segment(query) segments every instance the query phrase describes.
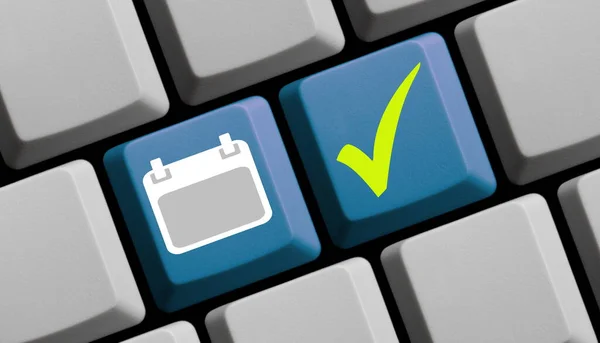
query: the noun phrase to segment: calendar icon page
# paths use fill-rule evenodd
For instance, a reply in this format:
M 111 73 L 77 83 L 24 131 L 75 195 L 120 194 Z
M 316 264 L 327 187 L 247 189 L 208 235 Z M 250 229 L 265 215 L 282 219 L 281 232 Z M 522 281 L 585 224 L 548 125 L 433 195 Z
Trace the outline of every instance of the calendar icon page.
M 160 157 L 150 161 L 152 169 L 143 178 L 143 183 L 162 236 L 168 251 L 174 254 L 181 254 L 266 223 L 272 218 L 272 210 L 248 144 L 241 140 L 232 141 L 228 133 L 219 136 L 221 145 L 163 166 Z

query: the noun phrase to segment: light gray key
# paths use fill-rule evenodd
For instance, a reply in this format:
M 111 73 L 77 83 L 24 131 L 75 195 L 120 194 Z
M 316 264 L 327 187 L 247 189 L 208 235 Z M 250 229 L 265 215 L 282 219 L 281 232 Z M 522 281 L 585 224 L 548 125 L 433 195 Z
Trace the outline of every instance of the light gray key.
M 213 343 L 330 343 L 334 342 L 355 343 L 393 343 L 398 341 L 369 262 L 361 258 L 355 258 L 318 271 L 221 307 L 208 313 L 206 323 Z
M 138 336 L 122 342 L 123 343 L 200 343 L 200 342 L 195 329 L 190 323 L 184 321 L 180 321 Z
M 519 0 L 467 20 L 456 27 L 456 37 L 508 177 L 515 183 L 524 184 L 544 177 L 600 156 L 600 101 L 597 90 L 600 83 L 600 19 L 600 2 L 596 0 L 551 1 L 547 0 Z
M 356 33 L 362 40 L 370 42 L 401 31 L 444 15 L 483 1 L 484 0 L 344 0 L 349 15 Z
M 600 169 L 567 182 L 560 187 L 558 193 L 561 204 L 579 253 L 593 290 L 598 304 L 600 304 Z
M 131 0 L 28 0 L 24 1 L 0 0 L 0 151 L 7 164 L 14 168 L 22 168 L 162 117 L 168 111 L 169 103 Z
M 85 343 L 135 325 L 144 318 L 145 309 L 121 245 L 101 189 L 92 166 L 87 162 L 79 160 L 42 173 L 0 189 L 0 315 L 0 343 L 34 342 L 39 343 Z
M 419 343 L 563 343 L 567 342 L 588 343 L 597 342 L 593 329 L 545 200 L 540 195 L 528 195 L 398 243 L 385 249 L 381 257 L 387 276 L 412 342 Z
M 330 0 L 237 0 L 215 1 L 163 0 L 145 0 L 146 4 L 179 93 L 183 100 L 190 105 L 196 105 L 333 55 L 342 50 L 345 40 Z

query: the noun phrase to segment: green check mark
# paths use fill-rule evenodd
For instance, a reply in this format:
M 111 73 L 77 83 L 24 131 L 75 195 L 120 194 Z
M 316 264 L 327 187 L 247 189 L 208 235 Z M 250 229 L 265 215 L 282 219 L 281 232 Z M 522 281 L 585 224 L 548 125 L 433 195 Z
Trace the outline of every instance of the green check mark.
M 396 133 L 401 114 L 406 98 L 421 67 L 421 63 L 419 63 L 404 80 L 389 102 L 381 118 L 375 137 L 372 159 L 358 148 L 350 144 L 346 144 L 339 153 L 337 161 L 351 168 L 371 189 L 377 197 L 381 196 L 387 188 L 392 152 Z

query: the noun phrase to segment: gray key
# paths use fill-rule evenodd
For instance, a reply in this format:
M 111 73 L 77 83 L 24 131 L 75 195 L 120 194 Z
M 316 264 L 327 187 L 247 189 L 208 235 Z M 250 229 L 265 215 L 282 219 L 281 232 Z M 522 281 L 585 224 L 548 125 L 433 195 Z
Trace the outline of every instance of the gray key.
M 546 202 L 540 195 L 528 195 L 397 243 L 385 249 L 382 256 L 385 271 L 412 342 L 419 343 L 562 343 L 566 342 L 593 343 L 597 340 Z
M 393 343 L 398 341 L 369 262 L 361 258 L 354 258 L 239 300 L 214 310 L 207 315 L 206 323 L 213 343 L 331 343 L 335 342 L 352 343 Z
M 456 29 L 456 37 L 502 161 L 505 170 L 512 183 L 525 184 L 590 160 L 600 157 L 600 100 L 598 96 L 600 49 L 600 0 L 519 0 L 464 21 Z
M 345 41 L 341 28 L 330 0 L 228 0 L 224 1 L 156 0 L 144 0 L 149 12 L 180 96 L 187 104 L 196 105 L 336 54 L 342 50 Z
M 574 240 L 586 271 L 597 301 L 600 305 L 600 169 L 589 173 L 564 183 L 559 189 L 558 194 L 563 210 L 567 220 Z
M 123 343 L 200 343 L 196 332 L 193 326 L 189 323 L 184 321 L 180 321 L 146 333 L 122 342 Z
M 433 19 L 483 1 L 484 0 L 344 0 L 349 15 L 357 35 L 363 40 L 370 42 L 401 31 Z
M 14 168 L 22 168 L 108 137 L 164 116 L 169 108 L 169 102 L 131 0 L 30 0 L 22 1 L 0 0 L 0 151 L 7 164 Z
M 0 297 L 0 343 L 34 342 L 39 343 L 85 343 L 138 324 L 144 318 L 145 309 L 121 245 L 101 189 L 92 166 L 86 161 L 76 161 L 39 174 L 0 189 L 0 274 L 2 279 Z

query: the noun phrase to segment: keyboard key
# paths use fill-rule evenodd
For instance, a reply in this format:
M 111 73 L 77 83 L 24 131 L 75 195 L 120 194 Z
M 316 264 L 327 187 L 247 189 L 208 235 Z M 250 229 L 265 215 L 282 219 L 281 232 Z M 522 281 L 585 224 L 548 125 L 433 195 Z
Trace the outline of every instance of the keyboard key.
M 356 33 L 362 40 L 370 42 L 412 27 L 483 1 L 484 0 L 369 0 L 344 0 L 344 2 Z
M 200 342 L 195 329 L 189 322 L 184 321 L 180 321 L 152 331 L 122 342 L 123 343 L 200 343 Z
M 0 134 L 0 150 L 7 164 L 14 168 L 22 168 L 162 117 L 168 111 L 169 103 L 131 1 L 113 0 L 85 1 L 75 0 L 0 1 Z
M 370 265 L 364 258 L 354 258 L 231 303 L 210 312 L 205 319 L 212 343 L 270 343 L 293 342 L 329 343 L 334 342 L 357 343 L 389 343 L 398 342 L 397 338 Z
M 598 118 L 600 107 L 596 89 L 600 81 L 600 70 L 597 66 L 600 55 L 600 3 L 594 0 L 552 1 L 536 0 L 520 0 L 465 21 L 456 28 L 456 36 L 508 177 L 516 184 L 525 184 L 593 159 L 600 156 L 600 122 Z
M 164 0 L 145 0 L 146 4 L 179 93 L 184 102 L 193 105 L 202 103 L 336 54 L 342 50 L 345 42 L 341 28 L 330 0 L 296 0 L 292 1 L 270 0 L 198 1 Z
M 347 248 L 490 196 L 495 190 L 495 179 L 443 39 L 438 34 L 427 34 L 319 73 L 286 86 L 280 93 L 281 103 L 328 229 L 337 246 Z
M 597 301 L 600 305 L 600 252 L 599 248 L 600 244 L 600 171 L 594 171 L 565 183 L 559 189 L 558 193 L 561 204 L 579 253 L 596 297 Z
M 2 278 L 2 291 L 0 297 L 0 342 L 7 343 L 34 342 L 39 343 L 75 343 L 88 342 L 138 324 L 144 318 L 145 310 L 94 170 L 88 162 L 80 160 L 50 170 L 10 185 L 0 188 L 0 274 Z
M 540 195 L 528 195 L 390 246 L 382 253 L 382 261 L 398 306 L 412 342 L 515 343 L 577 342 L 586 343 L 597 342 L 595 335 L 545 200 Z
M 155 299 L 160 308 L 168 312 L 174 311 L 308 262 L 316 258 L 320 252 L 320 244 L 268 104 L 263 98 L 253 97 L 129 142 L 110 150 L 105 157 L 106 167 Z

